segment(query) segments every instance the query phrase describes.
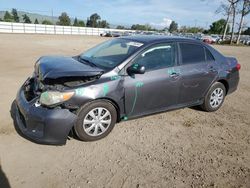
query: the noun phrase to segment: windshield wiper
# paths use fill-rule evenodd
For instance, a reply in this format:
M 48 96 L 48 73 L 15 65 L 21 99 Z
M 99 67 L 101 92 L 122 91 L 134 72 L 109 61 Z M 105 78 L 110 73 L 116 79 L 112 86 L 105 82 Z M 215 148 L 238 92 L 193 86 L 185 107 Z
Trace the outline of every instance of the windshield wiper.
M 79 57 L 79 59 L 81 62 L 85 62 L 92 66 L 97 67 L 98 67 L 98 66 L 88 59 L 84 58 L 83 59 L 80 55 Z

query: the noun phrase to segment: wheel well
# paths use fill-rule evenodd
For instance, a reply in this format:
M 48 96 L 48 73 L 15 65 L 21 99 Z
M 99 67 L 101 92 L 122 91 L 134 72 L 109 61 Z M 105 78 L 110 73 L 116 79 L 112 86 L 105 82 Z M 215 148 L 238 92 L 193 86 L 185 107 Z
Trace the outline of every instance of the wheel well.
M 226 90 L 226 95 L 228 92 L 229 86 L 227 81 L 225 80 L 219 80 L 217 81 L 221 83 L 225 86 Z
M 121 120 L 120 115 L 120 109 L 118 104 L 113 100 L 109 98 L 100 98 L 96 100 L 103 100 L 108 102 L 112 104 L 115 108 L 117 112 L 117 122 L 119 122 Z

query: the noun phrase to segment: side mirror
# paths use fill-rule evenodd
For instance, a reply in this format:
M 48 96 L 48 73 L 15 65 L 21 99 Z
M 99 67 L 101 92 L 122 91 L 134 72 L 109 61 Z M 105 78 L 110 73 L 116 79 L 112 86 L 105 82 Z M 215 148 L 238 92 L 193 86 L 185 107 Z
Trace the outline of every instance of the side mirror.
M 144 74 L 145 72 L 145 67 L 138 64 L 135 64 L 131 65 L 131 66 L 127 68 L 127 72 L 129 75 L 138 74 Z

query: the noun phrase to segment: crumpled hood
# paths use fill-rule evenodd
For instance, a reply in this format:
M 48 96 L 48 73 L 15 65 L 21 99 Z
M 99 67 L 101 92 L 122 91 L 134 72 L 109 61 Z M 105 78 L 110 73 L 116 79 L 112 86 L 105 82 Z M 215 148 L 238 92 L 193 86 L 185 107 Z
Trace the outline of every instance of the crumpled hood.
M 39 59 L 35 65 L 35 70 L 36 74 L 38 74 L 40 80 L 43 81 L 46 79 L 54 79 L 72 77 L 84 77 L 101 75 L 103 71 L 103 70 L 96 67 L 93 67 L 89 65 L 82 63 L 71 57 L 55 56 L 44 56 Z

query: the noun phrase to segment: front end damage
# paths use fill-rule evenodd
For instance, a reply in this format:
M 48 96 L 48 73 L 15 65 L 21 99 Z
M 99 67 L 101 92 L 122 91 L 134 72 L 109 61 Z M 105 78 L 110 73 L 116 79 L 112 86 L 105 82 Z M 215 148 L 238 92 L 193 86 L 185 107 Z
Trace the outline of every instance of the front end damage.
M 17 94 L 17 96 L 12 109 L 12 114 L 16 127 L 27 137 L 33 141 L 43 144 L 52 144 L 61 145 L 65 144 L 70 131 L 72 128 L 77 118 L 76 112 L 79 107 L 79 105 L 71 101 L 69 101 L 59 104 L 48 106 L 41 104 L 39 100 L 42 93 L 48 91 L 62 91 L 66 89 L 71 89 L 68 85 L 68 81 L 72 79 L 67 79 L 67 83 L 66 83 L 59 79 L 57 83 L 53 81 L 45 84 L 37 79 L 37 77 L 32 77 L 27 80 L 20 89 Z M 83 80 L 74 81 L 78 87 L 79 82 L 83 84 L 94 80 L 92 77 L 92 79 L 88 78 L 85 82 Z M 76 99 L 72 99 L 73 101 Z
M 96 74 L 86 75 L 80 76 L 76 74 L 71 76 L 62 73 L 62 77 L 59 76 L 55 77 L 49 77 L 48 74 L 41 75 L 41 66 L 35 68 L 33 76 L 25 81 L 25 82 L 18 91 L 16 98 L 12 106 L 11 111 L 15 126 L 23 136 L 37 143 L 44 144 L 62 145 L 66 143 L 70 131 L 74 125 L 77 118 L 76 113 L 81 104 L 91 99 L 89 98 L 84 101 L 78 102 L 79 98 L 76 94 L 77 88 L 82 88 L 100 78 L 100 72 L 96 72 Z M 41 104 L 40 100 L 42 93 L 51 92 L 61 92 L 70 91 L 74 93 L 74 96 L 68 101 L 50 105 Z M 53 71 L 50 68 L 50 73 Z M 50 74 L 54 76 L 56 74 Z
M 103 70 L 96 67 L 81 63 L 76 60 L 76 58 L 56 57 L 44 57 L 39 59 L 35 66 L 35 70 L 33 76 L 26 81 L 19 90 L 12 107 L 12 116 L 16 127 L 23 135 L 36 143 L 62 145 L 66 143 L 70 131 L 74 125 L 77 119 L 77 113 L 79 108 L 87 103 L 97 99 L 104 99 L 115 102 L 114 106 L 117 106 L 119 119 L 120 115 L 124 113 L 124 90 L 122 77 L 118 76 L 116 71 L 104 74 Z

